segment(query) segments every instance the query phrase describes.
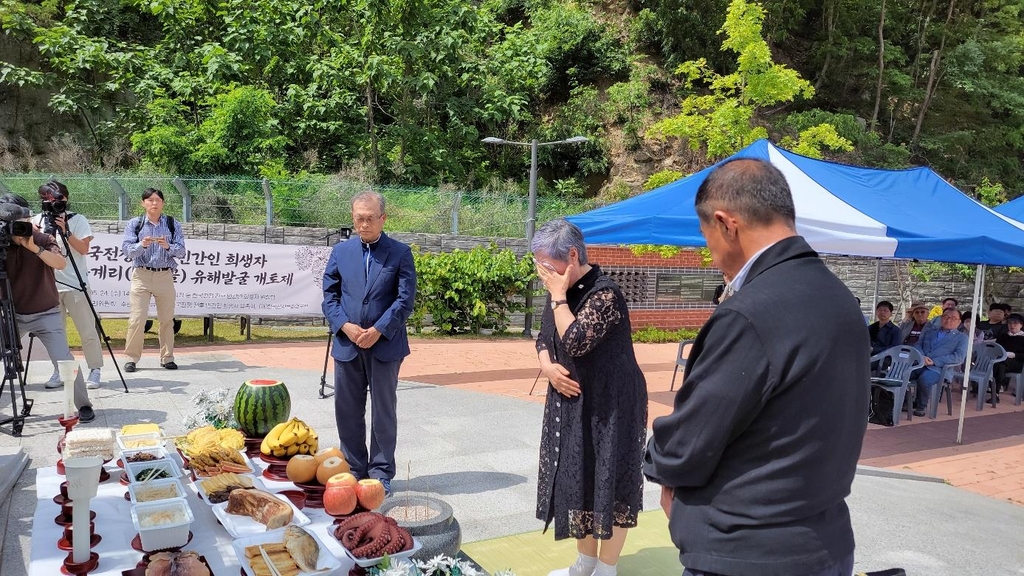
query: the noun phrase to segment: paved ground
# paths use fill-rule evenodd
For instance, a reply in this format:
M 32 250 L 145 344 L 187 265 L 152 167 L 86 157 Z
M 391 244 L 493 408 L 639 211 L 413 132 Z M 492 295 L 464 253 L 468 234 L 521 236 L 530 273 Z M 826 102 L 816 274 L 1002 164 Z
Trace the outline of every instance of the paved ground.
M 873 569 L 899 564 L 930 574 L 1014 574 L 1024 572 L 1024 532 L 1005 528 L 1024 525 L 1024 507 L 999 500 L 1024 501 L 1024 411 L 1005 400 L 998 409 L 978 413 L 969 405 L 964 445 L 955 445 L 955 421 L 945 416 L 933 422 L 922 418 L 895 428 L 872 428 L 867 434 L 862 463 L 935 475 L 987 497 L 971 495 L 942 484 L 860 475 L 850 499 L 859 541 L 858 568 Z M 544 387 L 529 393 L 537 373 L 532 343 L 521 341 L 488 341 L 484 342 L 416 340 L 401 373 L 398 489 L 437 494 L 452 504 L 470 542 L 538 529 L 532 512 L 535 495 L 537 448 Z M 316 399 L 325 352 L 322 344 L 264 345 L 181 349 L 178 360 L 183 369 L 173 373 L 159 368 L 154 356 L 146 356 L 128 382 L 133 393 L 125 394 L 115 382 L 91 393 L 99 415 L 94 426 L 115 426 L 145 420 L 161 422 L 170 434 L 182 432 L 182 419 L 193 410 L 191 399 L 200 389 L 233 388 L 246 378 L 265 377 L 283 379 L 292 391 L 294 413 L 311 424 L 327 439 L 333 426 L 333 401 Z M 22 447 L 32 460 L 0 514 L 7 522 L 0 575 L 26 575 L 34 503 L 34 469 L 56 462 L 55 442 L 60 432 L 55 420 L 63 392 L 43 390 L 40 383 L 49 375 L 48 367 L 38 364 L 32 368 L 29 394 L 37 403 L 21 439 L 0 433 L 0 448 Z M 637 345 L 637 355 L 649 381 L 652 417 L 669 412 L 673 395 L 668 390 L 677 345 Z M 655 490 L 647 489 L 647 509 L 656 507 Z M 0 411 L 10 413 L 9 397 L 0 401 Z

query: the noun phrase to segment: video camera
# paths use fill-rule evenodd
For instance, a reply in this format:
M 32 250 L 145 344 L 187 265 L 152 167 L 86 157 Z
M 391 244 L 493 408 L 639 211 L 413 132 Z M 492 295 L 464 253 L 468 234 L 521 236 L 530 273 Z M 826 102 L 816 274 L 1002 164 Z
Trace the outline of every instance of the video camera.
M 33 227 L 32 223 L 26 220 L 30 215 L 30 211 L 20 205 L 8 202 L 0 202 L 0 250 L 11 245 L 11 237 L 31 237 L 33 233 Z
M 59 191 L 52 187 L 49 191 L 49 199 L 42 201 L 41 209 L 43 217 L 42 220 L 42 231 L 47 234 L 56 237 L 56 217 L 66 212 L 68 208 L 68 204 L 65 196 Z

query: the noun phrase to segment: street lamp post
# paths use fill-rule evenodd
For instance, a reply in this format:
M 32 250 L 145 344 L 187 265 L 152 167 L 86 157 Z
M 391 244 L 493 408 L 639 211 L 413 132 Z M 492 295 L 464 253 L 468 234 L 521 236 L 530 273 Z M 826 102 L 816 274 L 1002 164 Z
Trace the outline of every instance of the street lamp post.
M 564 144 L 573 144 L 589 142 L 588 138 L 581 136 L 576 136 L 564 140 L 545 142 L 539 142 L 536 138 L 529 142 L 516 142 L 494 137 L 483 138 L 482 143 L 498 145 L 529 146 L 531 151 L 531 164 L 529 178 L 529 193 L 528 216 L 526 222 L 526 236 L 528 248 L 534 236 L 536 224 L 537 194 L 538 166 L 538 149 L 542 146 L 552 146 Z M 532 336 L 533 296 L 533 288 L 531 285 L 527 291 L 526 300 L 527 311 L 525 317 L 525 327 L 523 332 L 524 336 Z

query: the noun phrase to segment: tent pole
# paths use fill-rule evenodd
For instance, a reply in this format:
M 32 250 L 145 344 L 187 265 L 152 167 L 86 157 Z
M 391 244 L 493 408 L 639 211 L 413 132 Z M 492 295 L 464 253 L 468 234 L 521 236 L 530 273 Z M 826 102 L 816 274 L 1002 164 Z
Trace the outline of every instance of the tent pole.
M 962 388 L 962 394 L 956 443 L 962 445 L 962 435 L 965 416 L 965 412 L 970 384 L 971 367 L 975 340 L 973 332 L 977 329 L 972 318 L 971 331 L 967 334 L 968 340 Z M 985 265 L 979 264 L 976 270 L 975 288 L 972 303 L 972 314 L 977 310 L 980 303 L 980 299 Z M 982 390 L 983 386 L 979 386 L 978 394 L 983 394 Z
M 875 278 L 872 307 L 872 310 L 876 310 L 878 303 L 879 281 L 880 264 L 881 260 L 880 258 L 877 258 L 875 264 Z
M 985 293 L 986 287 L 986 280 L 984 272 L 982 275 L 981 287 L 980 291 L 979 304 L 980 308 L 984 308 Z M 980 310 L 976 310 L 976 311 L 980 317 Z

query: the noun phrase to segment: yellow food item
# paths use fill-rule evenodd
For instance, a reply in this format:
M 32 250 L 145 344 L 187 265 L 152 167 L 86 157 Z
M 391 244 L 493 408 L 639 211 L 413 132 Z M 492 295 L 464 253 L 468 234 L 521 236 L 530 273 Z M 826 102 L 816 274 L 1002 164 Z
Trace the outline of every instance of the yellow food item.
M 190 458 L 197 454 L 206 452 L 215 447 L 221 447 L 233 450 L 240 450 L 244 448 L 244 436 L 238 430 L 230 429 L 217 429 L 212 426 L 205 426 L 189 432 L 184 438 L 180 438 L 175 442 L 181 450 Z
M 247 488 L 253 487 L 253 482 L 251 477 L 246 476 L 233 473 L 223 473 L 200 482 L 203 490 L 206 494 L 210 494 L 226 488 L 230 486 L 239 486 Z
M 124 425 L 120 431 L 120 435 L 125 436 L 149 433 L 153 433 L 162 434 L 162 431 L 158 424 L 152 423 L 143 423 L 139 424 Z

